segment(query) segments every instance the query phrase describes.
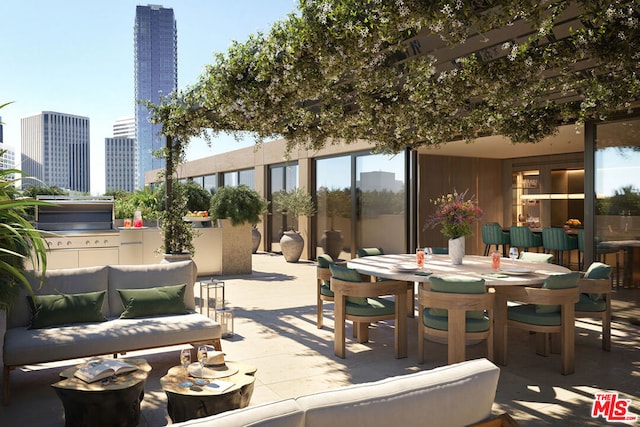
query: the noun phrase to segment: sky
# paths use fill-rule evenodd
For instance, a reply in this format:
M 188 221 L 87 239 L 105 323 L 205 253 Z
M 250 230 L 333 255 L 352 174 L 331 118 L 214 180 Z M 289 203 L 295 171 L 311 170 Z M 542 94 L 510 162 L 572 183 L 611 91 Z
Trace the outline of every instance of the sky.
M 20 142 L 20 119 L 44 111 L 52 111 L 88 117 L 90 121 L 91 155 L 91 192 L 95 195 L 104 193 L 104 138 L 112 136 L 113 123 L 119 118 L 134 114 L 134 25 L 136 5 L 157 4 L 172 8 L 177 22 L 178 46 L 178 88 L 183 89 L 196 82 L 206 65 L 212 63 L 214 52 L 226 52 L 232 41 L 245 41 L 250 34 L 269 31 L 273 23 L 296 11 L 297 0 L 167 0 L 150 3 L 127 0 L 111 0 L 104 2 L 81 0 L 61 0 L 54 2 L 47 0 L 11 1 L 4 0 L 0 6 L 0 104 L 14 102 L 0 110 L 0 116 L 4 125 L 4 142 L 16 150 L 16 161 L 19 162 Z M 250 138 L 241 142 L 223 136 L 214 140 L 211 147 L 199 139 L 190 143 L 187 156 L 191 160 L 249 146 L 255 142 Z

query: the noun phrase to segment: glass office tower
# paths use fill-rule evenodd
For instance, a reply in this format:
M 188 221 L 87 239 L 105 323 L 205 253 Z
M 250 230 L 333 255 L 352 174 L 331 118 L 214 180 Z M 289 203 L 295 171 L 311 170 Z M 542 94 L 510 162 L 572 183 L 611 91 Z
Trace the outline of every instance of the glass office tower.
M 166 140 L 160 135 L 161 125 L 152 125 L 148 120 L 148 109 L 139 103 L 140 100 L 147 100 L 156 104 L 160 102 L 161 96 L 166 96 L 177 90 L 177 30 L 173 9 L 155 5 L 146 6 L 136 6 L 136 13 L 134 34 L 135 42 L 134 50 L 135 62 L 135 94 L 136 108 L 135 112 L 136 128 L 136 137 L 138 145 L 138 167 L 137 188 L 144 188 L 144 173 L 149 170 L 164 168 L 164 162 L 154 156 L 154 152 L 164 147 Z

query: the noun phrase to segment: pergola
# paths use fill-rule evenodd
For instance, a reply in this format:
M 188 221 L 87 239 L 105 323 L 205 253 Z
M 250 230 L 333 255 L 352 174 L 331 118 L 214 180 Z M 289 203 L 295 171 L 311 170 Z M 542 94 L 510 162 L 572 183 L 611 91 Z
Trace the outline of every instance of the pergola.
M 284 136 L 289 150 L 296 146 L 314 149 L 366 139 L 380 152 L 393 152 L 463 139 L 469 142 L 482 135 L 501 134 L 515 143 L 535 143 L 555 133 L 560 124 L 604 119 L 614 114 L 630 114 L 640 99 L 640 13 L 636 0 L 576 0 L 572 1 L 500 0 L 394 0 L 300 0 L 299 11 L 276 23 L 267 34 L 254 34 L 246 42 L 235 42 L 225 54 L 219 53 L 194 85 L 170 96 L 160 105 L 148 105 L 154 122 L 162 123 L 167 140 L 167 193 L 168 197 L 175 163 L 179 162 L 190 137 L 201 136 L 207 138 L 219 132 L 252 133 L 258 142 Z

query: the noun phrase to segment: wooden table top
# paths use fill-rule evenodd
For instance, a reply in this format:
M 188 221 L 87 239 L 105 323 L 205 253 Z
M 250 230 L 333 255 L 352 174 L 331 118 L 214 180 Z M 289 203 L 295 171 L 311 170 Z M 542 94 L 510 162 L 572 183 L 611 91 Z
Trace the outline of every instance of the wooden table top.
M 434 255 L 430 261 L 425 260 L 424 268 L 417 269 L 415 254 L 390 254 L 357 258 L 348 261 L 347 266 L 354 269 L 363 274 L 396 280 L 419 282 L 428 282 L 430 275 L 446 276 L 461 275 L 485 279 L 486 286 L 511 286 L 518 285 L 522 286 L 541 285 L 549 275 L 569 273 L 570 269 L 551 263 L 528 262 L 520 260 L 513 261 L 508 258 L 501 258 L 501 270 L 497 271 L 492 269 L 491 257 L 472 255 L 465 255 L 462 265 L 452 265 L 448 255 Z M 506 270 L 511 267 L 527 269 L 532 272 L 525 274 L 514 274 Z M 398 266 L 416 267 L 416 271 L 398 271 Z
M 181 366 L 175 366 L 169 369 L 168 373 L 160 379 L 163 390 L 166 392 L 190 396 L 212 396 L 230 393 L 235 391 L 255 381 L 255 375 L 257 368 L 253 366 L 238 362 L 227 361 L 226 364 L 237 368 L 237 372 L 230 376 L 207 380 L 209 381 L 221 380 L 220 381 L 234 382 L 234 385 L 221 392 L 205 385 L 201 386 L 194 384 L 199 379 L 188 375 Z M 191 387 L 180 386 L 180 384 L 189 381 L 195 385 Z
M 126 389 L 140 383 L 142 381 L 146 381 L 149 373 L 152 369 L 145 359 L 137 358 L 127 359 L 126 362 L 137 366 L 138 370 L 116 376 L 116 379 L 112 380 L 105 384 L 99 380 L 89 384 L 73 375 L 84 364 L 80 364 L 66 369 L 59 374 L 62 380 L 52 384 L 53 387 L 63 389 L 92 392 L 97 392 Z

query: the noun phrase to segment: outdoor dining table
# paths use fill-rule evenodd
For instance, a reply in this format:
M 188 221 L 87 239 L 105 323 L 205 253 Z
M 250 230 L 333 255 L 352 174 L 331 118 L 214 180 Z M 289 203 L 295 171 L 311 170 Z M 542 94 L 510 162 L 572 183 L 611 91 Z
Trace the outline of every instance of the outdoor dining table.
M 491 257 L 472 255 L 466 255 L 461 265 L 454 265 L 447 255 L 433 255 L 432 259 L 425 261 L 424 267 L 418 269 L 415 254 L 391 254 L 356 258 L 347 262 L 348 267 L 356 270 L 360 273 L 376 277 L 398 280 L 427 283 L 431 275 L 446 276 L 461 275 L 485 279 L 485 287 L 495 289 L 496 299 L 494 313 L 494 354 L 495 362 L 502 365 L 507 365 L 507 301 L 522 301 L 526 295 L 525 287 L 540 287 L 549 275 L 568 273 L 572 271 L 559 265 L 549 263 L 529 262 L 518 260 L 513 261 L 507 258 L 501 258 L 501 269 L 495 271 L 492 267 Z

